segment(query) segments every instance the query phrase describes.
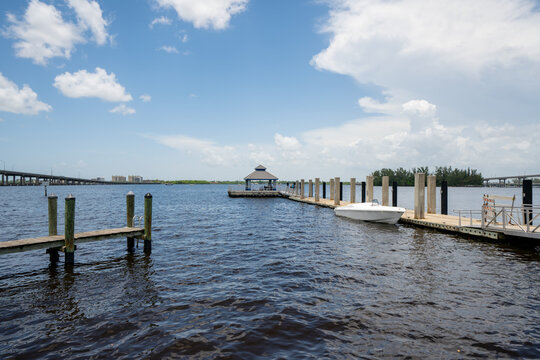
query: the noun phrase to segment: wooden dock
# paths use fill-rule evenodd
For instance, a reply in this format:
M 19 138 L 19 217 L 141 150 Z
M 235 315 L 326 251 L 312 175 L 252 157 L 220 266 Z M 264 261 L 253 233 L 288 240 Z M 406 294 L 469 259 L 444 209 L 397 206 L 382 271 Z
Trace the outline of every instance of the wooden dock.
M 400 223 L 432 229 L 464 236 L 471 236 L 487 240 L 499 240 L 497 241 L 509 240 L 536 245 L 540 244 L 540 232 L 526 232 L 518 225 L 513 225 L 507 224 L 503 227 L 499 222 L 489 227 L 482 227 L 482 223 L 480 219 L 431 213 L 424 213 L 422 218 L 415 218 L 415 210 L 406 210 L 399 221 Z M 291 200 L 304 203 L 333 209 L 339 206 L 349 205 L 351 202 L 341 200 L 339 205 L 335 205 L 335 201 L 321 197 L 317 202 L 315 197 L 302 197 L 298 192 L 282 191 L 281 196 Z
M 50 236 L 24 239 L 0 242 L 0 254 L 4 254 L 13 253 L 46 248 L 62 248 L 65 243 L 65 235 L 54 235 Z M 117 228 L 109 229 L 78 233 L 74 234 L 74 245 L 78 244 L 115 238 L 138 238 L 143 239 L 144 232 L 144 228 L 132 227 L 124 227 L 122 228 Z
M 144 197 L 144 227 L 134 227 L 134 219 L 138 217 L 134 215 L 134 201 L 135 195 L 130 191 L 126 196 L 126 227 L 109 229 L 105 229 L 79 233 L 74 233 L 75 223 L 75 198 L 71 194 L 65 198 L 65 228 L 64 235 L 58 235 L 57 230 L 57 195 L 52 195 L 48 196 L 48 206 L 49 236 L 39 237 L 8 241 L 0 241 L 0 255 L 46 248 L 49 255 L 51 263 L 56 263 L 59 259 L 59 252 L 64 253 L 65 261 L 66 266 L 74 264 L 74 255 L 76 248 L 76 244 L 98 241 L 114 238 L 121 238 L 125 237 L 127 240 L 127 252 L 134 252 L 134 242 L 136 238 L 144 240 L 144 249 L 145 253 L 151 253 L 152 195 L 148 192 Z

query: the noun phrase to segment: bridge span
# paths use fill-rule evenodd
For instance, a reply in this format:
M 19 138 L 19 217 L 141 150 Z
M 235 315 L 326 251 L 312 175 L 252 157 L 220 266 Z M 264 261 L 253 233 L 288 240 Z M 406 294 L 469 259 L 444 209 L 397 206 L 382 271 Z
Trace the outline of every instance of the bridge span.
M 524 179 L 529 179 L 540 178 L 540 174 L 536 174 L 534 175 L 526 175 L 504 176 L 484 178 L 483 177 L 484 185 L 487 186 L 493 185 L 496 186 L 506 186 L 506 181 L 512 179 L 518 179 L 519 183 L 515 185 L 521 185 Z M 495 181 L 493 180 L 498 180 L 498 183 L 494 184 L 490 184 L 490 181 Z
M 139 184 L 132 182 L 115 182 L 103 180 L 89 179 L 52 175 L 14 171 L 2 170 L 0 168 L 1 180 L 0 186 L 23 186 L 40 185 L 44 182 L 48 182 L 51 185 L 79 185 L 108 184 L 112 184 L 116 185 L 123 184 Z

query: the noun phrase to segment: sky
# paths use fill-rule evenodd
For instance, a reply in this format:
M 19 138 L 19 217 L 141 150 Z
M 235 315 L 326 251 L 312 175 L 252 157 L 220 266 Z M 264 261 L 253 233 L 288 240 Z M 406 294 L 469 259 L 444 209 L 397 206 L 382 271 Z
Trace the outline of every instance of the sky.
M 0 167 L 11 170 L 88 178 L 139 175 L 146 179 L 238 180 L 249 174 L 260 163 L 282 180 L 335 177 L 361 179 L 378 169 L 447 166 L 478 169 L 485 177 L 540 173 L 540 0 L 164 0 L 107 1 L 103 0 L 0 0 Z

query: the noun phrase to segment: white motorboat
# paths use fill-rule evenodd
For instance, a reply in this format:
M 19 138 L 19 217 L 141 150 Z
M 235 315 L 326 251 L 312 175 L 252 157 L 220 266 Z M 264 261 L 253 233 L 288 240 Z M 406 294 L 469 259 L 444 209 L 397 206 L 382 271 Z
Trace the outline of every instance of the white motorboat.
M 373 202 L 359 203 L 355 203 L 344 206 L 341 206 L 334 209 L 336 215 L 345 217 L 356 220 L 368 221 L 391 224 L 395 224 L 400 218 L 406 209 L 401 207 L 381 206 L 375 199 Z

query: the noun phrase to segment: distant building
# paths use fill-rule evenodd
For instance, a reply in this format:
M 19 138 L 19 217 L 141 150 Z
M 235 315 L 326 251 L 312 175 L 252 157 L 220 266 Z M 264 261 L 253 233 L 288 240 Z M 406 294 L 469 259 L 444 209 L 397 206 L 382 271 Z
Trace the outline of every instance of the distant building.
M 135 175 L 131 175 L 127 177 L 129 182 L 138 183 L 142 183 L 143 181 L 143 180 L 142 176 Z
M 112 182 L 126 182 L 126 177 L 124 176 L 112 176 Z

